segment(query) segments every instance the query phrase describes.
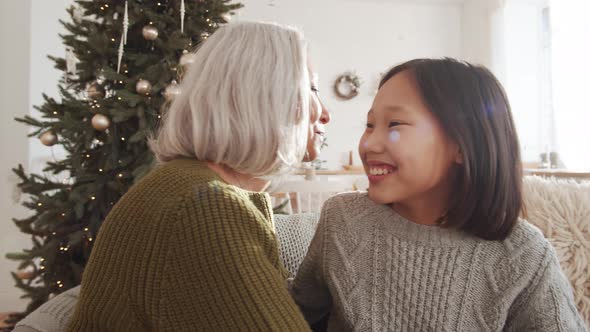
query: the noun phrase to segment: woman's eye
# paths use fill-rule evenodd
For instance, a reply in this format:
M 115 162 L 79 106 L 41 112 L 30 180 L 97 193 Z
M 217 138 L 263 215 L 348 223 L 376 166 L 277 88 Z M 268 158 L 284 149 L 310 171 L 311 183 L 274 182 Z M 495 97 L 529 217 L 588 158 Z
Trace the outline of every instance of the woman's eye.
M 401 125 L 402 123 L 396 121 L 392 121 L 389 123 L 389 127 L 393 127 Z
M 366 123 L 366 128 L 373 128 L 374 126 L 374 125 L 370 123 Z

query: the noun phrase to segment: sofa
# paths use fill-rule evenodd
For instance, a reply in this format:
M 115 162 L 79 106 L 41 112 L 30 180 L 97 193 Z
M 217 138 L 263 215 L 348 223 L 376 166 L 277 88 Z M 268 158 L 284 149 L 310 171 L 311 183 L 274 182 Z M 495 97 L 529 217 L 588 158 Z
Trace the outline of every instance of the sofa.
M 590 181 L 555 178 L 546 178 L 535 176 L 527 176 L 524 180 L 524 201 L 526 217 L 528 221 L 538 227 L 556 248 L 562 269 L 572 284 L 576 304 L 587 325 L 590 326 Z M 281 259 L 290 274 L 294 276 L 305 255 L 316 228 L 319 217 L 318 212 L 292 215 L 275 215 L 275 224 Z M 79 292 L 78 286 L 63 293 L 40 307 L 16 325 L 15 332 L 43 332 L 64 331 L 75 306 Z

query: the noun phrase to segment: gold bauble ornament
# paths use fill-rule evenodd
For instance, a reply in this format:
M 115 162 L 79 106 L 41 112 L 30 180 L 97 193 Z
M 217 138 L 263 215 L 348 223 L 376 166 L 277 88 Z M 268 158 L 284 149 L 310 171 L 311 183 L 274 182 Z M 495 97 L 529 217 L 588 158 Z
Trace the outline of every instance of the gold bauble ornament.
M 15 273 L 17 277 L 18 278 L 22 280 L 29 280 L 33 278 L 34 276 L 34 272 L 30 270 L 19 270 Z
M 58 140 L 58 138 L 56 134 L 51 131 L 47 131 L 40 136 L 40 140 L 42 143 L 43 144 L 47 146 L 52 146 L 56 144 Z
M 87 87 L 86 91 L 88 98 L 95 100 L 102 99 L 104 96 L 104 92 L 102 88 L 98 83 L 94 82 Z
M 91 120 L 93 128 L 99 131 L 103 131 L 110 127 L 111 122 L 110 119 L 106 116 L 102 114 L 95 114 L 92 118 L 92 120 Z
M 188 66 L 195 62 L 196 58 L 196 54 L 185 50 L 179 60 L 179 64 L 182 66 Z
M 144 79 L 140 79 L 136 84 L 136 89 L 137 93 L 146 95 L 150 93 L 152 86 L 150 82 Z
M 181 94 L 181 89 L 179 84 L 174 80 L 173 80 L 170 85 L 167 86 L 164 92 L 164 97 L 165 95 L 166 100 L 170 101 L 174 99 L 176 97 Z
M 158 36 L 159 32 L 158 32 L 157 28 L 151 25 L 147 25 L 143 27 L 142 31 L 143 37 L 147 40 L 154 40 L 158 38 Z

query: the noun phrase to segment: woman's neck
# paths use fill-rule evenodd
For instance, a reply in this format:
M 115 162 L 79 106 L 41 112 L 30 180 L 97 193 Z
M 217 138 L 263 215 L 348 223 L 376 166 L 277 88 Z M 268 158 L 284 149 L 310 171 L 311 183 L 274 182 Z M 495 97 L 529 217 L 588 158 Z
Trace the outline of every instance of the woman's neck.
M 271 181 L 264 180 L 253 176 L 252 175 L 240 173 L 224 165 L 217 164 L 212 162 L 207 162 L 207 166 L 219 176 L 227 183 L 238 187 L 245 190 L 256 192 L 261 192 L 267 189 Z

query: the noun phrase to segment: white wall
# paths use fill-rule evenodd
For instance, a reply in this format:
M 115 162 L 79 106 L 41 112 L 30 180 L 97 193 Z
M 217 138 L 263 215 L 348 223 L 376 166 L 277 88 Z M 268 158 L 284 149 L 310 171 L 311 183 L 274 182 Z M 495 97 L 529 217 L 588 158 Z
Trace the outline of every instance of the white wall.
M 27 126 L 18 125 L 13 121 L 13 117 L 21 117 L 28 113 L 30 33 L 30 1 L 21 0 L 19 1 L 0 1 L 0 43 L 1 47 L 0 56 L 0 109 L 0 180 L 2 184 L 0 188 L 0 312 L 18 311 L 24 309 L 25 301 L 18 299 L 21 294 L 14 286 L 14 281 L 9 272 L 16 269 L 17 264 L 4 258 L 6 252 L 15 252 L 29 245 L 29 238 L 21 234 L 10 219 L 24 217 L 28 214 L 27 210 L 13 202 L 19 198 L 16 189 L 17 178 L 10 169 L 20 164 L 27 166 L 28 160 Z
M 22 293 L 14 285 L 14 281 L 8 272 L 16 270 L 17 264 L 4 258 L 7 252 L 17 252 L 30 247 L 30 238 L 22 234 L 12 222 L 11 218 L 22 218 L 31 215 L 30 210 L 23 207 L 12 198 L 17 198 L 15 186 L 18 181 L 10 170 L 21 162 L 27 171 L 40 173 L 46 161 L 59 157 L 61 153 L 59 148 L 52 149 L 44 146 L 36 139 L 28 139 L 29 128 L 23 124 L 16 123 L 13 118 L 29 114 L 35 116 L 38 112 L 33 110 L 33 105 L 42 105 L 42 93 L 46 93 L 50 96 L 58 97 L 57 83 L 61 73 L 53 68 L 53 63 L 47 58 L 47 54 L 64 57 L 64 50 L 58 34 L 64 32 L 57 19 L 68 17 L 65 9 L 74 1 L 70 0 L 14 0 L 10 1 L 2 0 L 0 4 L 0 43 L 2 47 L 0 55 L 0 113 L 2 117 L 0 123 L 0 142 L 2 157 L 0 161 L 0 175 L 5 185 L 1 187 L 0 205 L 0 312 L 23 310 L 27 301 L 18 299 Z
M 307 38 L 311 41 L 311 56 L 315 66 L 320 75 L 320 88 L 322 96 L 332 113 L 332 121 L 327 130 L 328 142 L 329 146 L 322 152 L 322 159 L 328 160 L 328 167 L 340 169 L 346 155 L 346 151 L 353 150 L 356 157 L 358 140 L 364 129 L 366 114 L 370 107 L 380 74 L 384 72 L 391 66 L 416 57 L 462 57 L 462 36 L 461 32 L 462 8 L 460 4 L 442 1 L 438 4 L 391 1 L 339 0 L 243 0 L 244 8 L 238 11 L 240 20 L 262 20 L 294 25 L 303 29 Z M 355 70 L 364 81 L 361 93 L 355 98 L 349 101 L 339 101 L 332 93 L 332 84 L 338 75 L 349 70 Z
M 32 0 L 31 13 L 31 37 L 32 35 L 30 62 L 30 99 L 29 103 L 31 116 L 38 116 L 39 112 L 33 109 L 33 106 L 43 104 L 42 92 L 59 100 L 58 82 L 61 77 L 62 72 L 54 68 L 54 64 L 46 55 L 65 57 L 65 49 L 59 34 L 66 33 L 65 28 L 57 21 L 60 19 L 68 21 L 69 19 L 66 9 L 73 4 L 73 0 Z M 29 165 L 31 172 L 41 173 L 47 161 L 59 160 L 64 154 L 63 149 L 58 145 L 51 148 L 45 146 L 37 139 L 30 139 L 29 144 Z

